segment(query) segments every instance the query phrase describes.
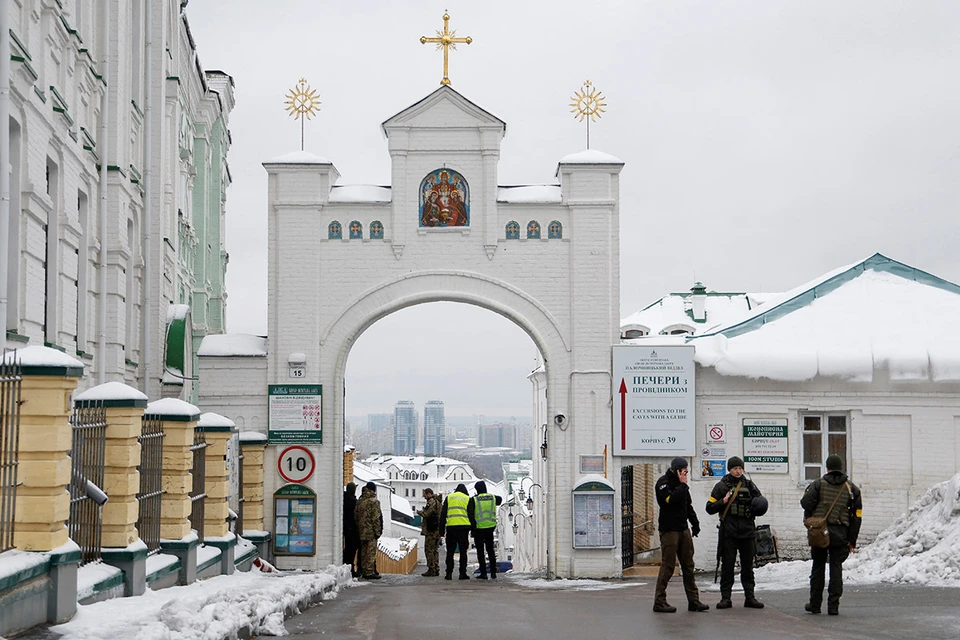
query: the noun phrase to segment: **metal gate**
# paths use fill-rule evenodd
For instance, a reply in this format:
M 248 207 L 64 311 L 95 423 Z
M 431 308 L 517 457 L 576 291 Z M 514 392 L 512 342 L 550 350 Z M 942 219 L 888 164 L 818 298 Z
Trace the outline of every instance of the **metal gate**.
M 69 419 L 72 429 L 72 447 L 71 451 L 72 469 L 70 487 L 70 511 L 68 525 L 69 537 L 81 548 L 81 565 L 99 560 L 101 556 L 101 506 L 107 499 L 103 492 L 106 433 L 106 412 L 102 403 L 85 403 L 81 406 L 76 406 Z
M 634 565 L 634 495 L 633 466 L 626 466 L 621 469 L 621 540 L 622 566 L 623 570 Z
M 164 436 L 163 423 L 159 416 L 145 416 L 142 421 L 141 435 L 138 439 L 141 447 L 141 461 L 139 466 L 140 478 L 140 488 L 137 495 L 138 513 L 137 529 L 150 554 L 158 552 L 160 547 L 160 533 L 162 496 L 164 492 L 162 487 L 163 443 Z
M 0 363 L 0 553 L 14 547 L 14 530 L 16 497 L 18 482 L 18 458 L 20 411 L 21 370 L 19 364 L 10 356 L 4 354 L 4 358 Z
M 190 498 L 192 505 L 190 517 L 191 528 L 195 530 L 202 545 L 204 538 L 204 526 L 205 500 L 207 496 L 205 488 L 205 458 L 207 445 L 204 432 L 195 428 L 194 443 L 189 449 L 193 454 L 192 481 L 192 490 L 190 494 Z

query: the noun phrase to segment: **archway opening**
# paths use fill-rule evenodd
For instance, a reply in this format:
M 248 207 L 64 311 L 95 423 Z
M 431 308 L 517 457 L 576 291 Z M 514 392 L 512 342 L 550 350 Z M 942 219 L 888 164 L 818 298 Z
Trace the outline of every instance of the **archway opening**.
M 419 562 L 424 563 L 419 511 L 427 504 L 422 492 L 426 487 L 445 497 L 462 482 L 474 496 L 476 482 L 483 480 L 489 492 L 500 498 L 494 539 L 498 562 L 509 562 L 518 570 L 537 570 L 546 565 L 545 550 L 534 546 L 537 525 L 545 522 L 546 496 L 542 474 L 541 447 L 535 376 L 544 376 L 544 360 L 531 335 L 514 321 L 487 309 L 461 302 L 427 302 L 393 312 L 368 326 L 352 344 L 344 366 L 344 405 L 343 440 L 358 495 L 367 481 L 377 484 L 384 524 L 385 548 L 410 548 L 410 540 L 417 540 Z M 412 563 L 393 563 L 378 552 L 378 561 L 391 571 L 407 572 Z M 470 563 L 477 562 L 471 543 Z

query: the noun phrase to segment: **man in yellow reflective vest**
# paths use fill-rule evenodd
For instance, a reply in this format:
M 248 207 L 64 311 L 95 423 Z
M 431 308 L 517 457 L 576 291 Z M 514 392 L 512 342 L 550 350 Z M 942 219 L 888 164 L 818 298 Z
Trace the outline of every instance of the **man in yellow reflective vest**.
M 461 483 L 457 485 L 456 489 L 445 498 L 442 508 L 440 519 L 440 535 L 445 536 L 446 552 L 446 565 L 445 580 L 451 580 L 454 566 L 454 555 L 455 549 L 459 549 L 459 580 L 468 580 L 467 569 L 467 556 L 471 526 L 467 511 L 470 500 L 465 485 Z
M 479 579 L 488 580 L 487 567 L 485 563 L 485 555 L 489 558 L 490 578 L 496 579 L 497 569 L 494 545 L 494 533 L 497 522 L 496 518 L 497 508 L 502 501 L 501 497 L 488 493 L 485 482 L 481 480 L 475 483 L 476 495 L 470 499 L 468 507 L 468 516 L 473 532 L 479 565 Z

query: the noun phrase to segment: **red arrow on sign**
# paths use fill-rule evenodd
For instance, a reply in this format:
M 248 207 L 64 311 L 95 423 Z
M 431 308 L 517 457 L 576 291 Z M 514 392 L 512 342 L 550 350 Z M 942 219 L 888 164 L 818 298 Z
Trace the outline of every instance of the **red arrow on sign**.
M 626 426 L 625 428 L 626 420 L 625 414 L 626 410 L 626 401 L 625 401 L 627 390 L 624 379 L 622 377 L 619 391 L 621 398 L 621 450 L 625 450 Z

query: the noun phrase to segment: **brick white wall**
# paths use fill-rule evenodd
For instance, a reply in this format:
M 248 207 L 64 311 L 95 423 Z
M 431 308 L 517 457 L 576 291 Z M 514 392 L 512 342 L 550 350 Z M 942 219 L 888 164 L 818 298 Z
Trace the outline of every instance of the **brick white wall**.
M 801 416 L 807 412 L 848 412 L 849 478 L 863 490 L 864 516 L 861 538 L 867 544 L 905 511 L 910 504 L 934 484 L 948 479 L 960 471 L 960 385 L 939 383 L 890 383 L 877 374 L 872 383 L 853 383 L 819 378 L 805 383 L 786 383 L 722 376 L 710 368 L 697 367 L 697 451 L 706 443 L 706 425 L 722 422 L 727 428 L 727 456 L 742 455 L 742 420 L 760 418 L 780 418 L 788 420 L 789 472 L 785 474 L 755 473 L 751 476 L 770 503 L 768 514 L 757 521 L 771 525 L 779 537 L 781 557 L 809 557 L 799 501 L 807 484 L 802 475 Z M 716 549 L 715 517 L 706 516 L 704 506 L 716 479 L 696 479 L 691 486 L 696 511 L 705 525 L 697 544 L 697 567 L 713 569 Z M 701 466 L 699 457 L 693 460 L 693 468 Z
M 545 475 L 550 485 L 549 512 L 555 515 L 551 568 L 560 576 L 606 576 L 620 574 L 619 554 L 616 550 L 576 551 L 572 550 L 571 497 L 580 452 L 602 453 L 610 438 L 610 347 L 618 334 L 619 313 L 618 178 L 621 165 L 564 165 L 561 174 L 563 204 L 509 205 L 497 204 L 497 164 L 504 125 L 450 90 L 444 88 L 385 123 L 393 166 L 393 202 L 382 204 L 341 204 L 328 202 L 328 193 L 338 176 L 333 165 L 265 164 L 269 177 L 269 383 L 287 383 L 287 357 L 294 352 L 306 353 L 308 378 L 300 382 L 324 384 L 324 445 L 313 448 L 319 469 L 308 484 L 318 492 L 320 513 L 339 514 L 342 473 L 343 374 L 351 346 L 364 330 L 384 316 L 414 304 L 444 300 L 481 306 L 513 320 L 531 336 L 547 362 L 550 453 Z M 463 174 L 471 189 L 471 224 L 469 228 L 419 229 L 418 188 L 425 174 L 444 166 Z M 340 518 L 331 518 L 318 532 L 316 558 L 279 560 L 282 567 L 322 567 L 340 557 L 341 541 Z M 530 218 L 540 221 L 543 240 L 505 240 L 505 222 L 516 219 L 523 229 Z M 334 220 L 340 221 L 346 239 L 352 219 L 363 223 L 365 240 L 328 240 L 327 225 Z M 556 219 L 565 223 L 563 240 L 546 240 L 548 223 Z M 384 240 L 369 240 L 369 223 L 376 218 L 384 224 Z M 563 413 L 568 419 L 563 431 L 554 426 L 552 416 Z

